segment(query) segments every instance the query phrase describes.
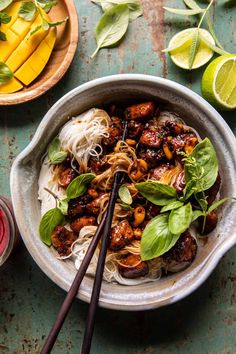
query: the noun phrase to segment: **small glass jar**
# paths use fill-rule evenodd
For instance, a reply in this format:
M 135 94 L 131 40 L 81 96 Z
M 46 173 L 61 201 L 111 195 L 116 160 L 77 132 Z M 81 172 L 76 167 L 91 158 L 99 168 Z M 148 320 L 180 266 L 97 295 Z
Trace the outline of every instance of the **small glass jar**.
M 19 233 L 18 229 L 13 212 L 12 204 L 11 203 L 7 198 L 0 196 L 0 266 L 6 261 L 15 247 L 19 240 Z

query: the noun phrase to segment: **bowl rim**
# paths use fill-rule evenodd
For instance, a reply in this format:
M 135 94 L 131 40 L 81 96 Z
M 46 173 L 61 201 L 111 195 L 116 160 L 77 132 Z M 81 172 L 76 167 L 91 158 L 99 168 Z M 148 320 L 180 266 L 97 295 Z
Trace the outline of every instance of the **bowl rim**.
M 43 95 L 58 83 L 65 74 L 69 68 L 75 55 L 77 49 L 79 38 L 79 23 L 78 16 L 75 4 L 73 0 L 64 0 L 65 5 L 68 11 L 69 16 L 69 20 L 67 26 L 70 25 L 70 40 L 67 52 L 63 60 L 53 75 L 49 77 L 39 86 L 31 90 L 25 91 L 19 91 L 15 93 L 7 94 L 0 94 L 0 106 L 15 105 L 22 104 L 33 100 Z
M 45 127 L 55 113 L 64 103 L 75 95 L 90 89 L 95 86 L 112 82 L 115 83 L 131 81 L 150 83 L 169 88 L 173 92 L 178 92 L 192 103 L 198 105 L 201 109 L 214 118 L 214 122 L 218 129 L 223 129 L 227 134 L 232 147 L 232 155 L 236 157 L 236 139 L 233 133 L 227 124 L 218 112 L 206 101 L 199 95 L 183 85 L 167 79 L 144 74 L 116 74 L 92 80 L 73 89 L 58 100 L 48 111 L 40 123 L 31 142 L 26 147 L 16 158 L 13 163 L 10 175 L 10 185 L 13 207 L 16 219 L 20 232 L 22 231 L 21 220 L 17 214 L 17 198 L 15 198 L 17 191 L 17 186 L 15 182 L 15 178 L 18 167 L 23 159 L 33 150 L 40 140 Z M 151 303 L 143 304 L 137 304 L 131 307 L 126 304 L 117 304 L 100 298 L 99 305 L 102 307 L 115 310 L 135 311 L 140 310 L 145 310 L 157 308 L 174 303 L 184 298 L 189 295 L 194 291 L 207 279 L 223 256 L 236 242 L 236 229 L 231 238 L 220 244 L 204 262 L 200 271 L 201 275 L 187 287 L 178 294 L 172 297 L 167 298 L 162 301 L 158 300 Z M 66 291 L 68 291 L 68 287 L 65 283 L 61 285 L 61 279 L 54 274 L 49 272 L 40 255 L 32 250 L 30 243 L 26 237 L 22 235 L 23 240 L 29 252 L 37 264 L 45 273 L 49 278 Z M 89 302 L 88 298 L 79 292 L 77 297 L 84 301 Z

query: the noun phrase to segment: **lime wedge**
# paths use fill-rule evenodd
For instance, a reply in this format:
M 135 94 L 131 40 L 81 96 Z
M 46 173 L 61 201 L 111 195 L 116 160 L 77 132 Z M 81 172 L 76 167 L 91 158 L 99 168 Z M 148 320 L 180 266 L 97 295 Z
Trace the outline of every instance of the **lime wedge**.
M 221 56 L 211 62 L 204 72 L 202 80 L 202 93 L 205 98 L 213 105 L 217 108 L 221 110 L 231 110 L 236 109 L 236 54 L 230 54 Z
M 189 70 L 189 54 L 193 36 L 197 28 L 190 28 L 180 32 L 173 36 L 169 43 L 168 48 L 174 48 L 170 52 L 171 59 L 178 67 Z M 193 64 L 192 69 L 195 69 L 200 67 L 207 63 L 212 57 L 214 53 L 212 49 L 211 49 L 200 39 L 200 44 Z M 204 29 L 199 29 L 201 36 L 206 38 L 209 42 L 215 45 L 215 41 L 211 35 L 208 31 Z

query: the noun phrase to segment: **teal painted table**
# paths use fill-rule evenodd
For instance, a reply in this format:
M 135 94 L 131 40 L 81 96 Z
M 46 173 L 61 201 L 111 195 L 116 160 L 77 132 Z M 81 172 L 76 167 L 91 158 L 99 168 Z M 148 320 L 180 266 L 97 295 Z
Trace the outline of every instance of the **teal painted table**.
M 92 63 L 89 58 L 95 47 L 94 34 L 94 27 L 100 15 L 100 9 L 88 0 L 80 0 L 77 6 L 80 23 L 80 43 L 73 63 L 69 71 L 57 86 L 48 93 L 33 102 L 13 107 L 0 107 L 1 158 L 0 163 L 0 195 L 9 195 L 9 175 L 12 162 L 15 157 L 30 141 L 40 121 L 48 109 L 64 94 L 78 85 L 95 78 L 110 74 L 132 72 L 145 73 L 169 78 L 185 85 L 199 93 L 202 70 L 189 73 L 175 67 L 161 51 L 166 45 L 173 34 L 187 25 L 194 24 L 194 19 L 190 22 L 164 13 L 161 6 L 181 6 L 181 2 L 172 0 L 143 0 L 144 16 L 131 24 L 126 37 L 118 48 L 102 50 Z M 236 249 L 234 248 L 225 255 L 209 279 L 193 294 L 184 300 L 168 307 L 157 310 L 138 313 L 119 312 L 99 309 L 97 314 L 95 331 L 91 353 L 112 354 L 145 354 L 158 353 L 169 354 L 176 353 L 217 354 L 236 353 Z M 52 283 L 34 262 L 22 243 L 0 271 L 0 353 L 14 354 L 37 353 L 55 318 L 66 293 Z M 76 300 L 53 350 L 54 354 L 78 353 L 84 330 L 88 305 Z M 236 2 L 232 0 L 218 0 L 214 18 L 216 31 L 229 51 L 235 51 L 236 33 Z M 222 115 L 236 134 L 235 112 Z

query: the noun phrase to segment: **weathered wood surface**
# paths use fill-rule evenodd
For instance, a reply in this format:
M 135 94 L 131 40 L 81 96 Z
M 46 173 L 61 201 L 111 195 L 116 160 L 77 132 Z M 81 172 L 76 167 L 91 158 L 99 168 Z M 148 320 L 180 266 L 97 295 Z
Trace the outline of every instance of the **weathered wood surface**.
M 94 27 L 100 15 L 100 9 L 87 0 L 76 2 L 80 24 L 80 43 L 77 54 L 69 71 L 59 84 L 47 94 L 33 102 L 13 107 L 0 107 L 1 158 L 0 163 L 0 194 L 9 196 L 9 175 L 11 164 L 16 155 L 28 144 L 44 114 L 55 101 L 71 89 L 88 80 L 110 74 L 132 72 L 145 73 L 169 78 L 185 85 L 199 93 L 202 70 L 191 73 L 177 69 L 161 51 L 175 32 L 195 22 L 180 18 L 175 18 L 169 14 L 164 14 L 162 6 L 181 6 L 182 1 L 166 0 L 143 0 L 144 16 L 131 24 L 126 37 L 118 48 L 102 50 L 92 63 L 88 58 L 95 48 Z M 169 307 L 158 310 L 140 313 L 123 313 L 99 309 L 97 316 L 95 332 L 92 349 L 92 353 L 110 354 L 193 353 L 229 354 L 236 353 L 236 248 L 226 254 L 210 277 L 201 288 L 184 300 Z M 54 320 L 65 293 L 50 281 L 37 266 L 22 243 L 15 253 L 0 270 L 0 353 L 37 353 Z M 57 354 L 78 353 L 85 324 L 88 306 L 80 301 L 76 301 L 61 333 L 53 352 Z M 236 32 L 236 0 L 218 0 L 214 18 L 214 24 L 217 33 L 229 51 L 235 52 Z M 236 134 L 235 112 L 222 114 Z

